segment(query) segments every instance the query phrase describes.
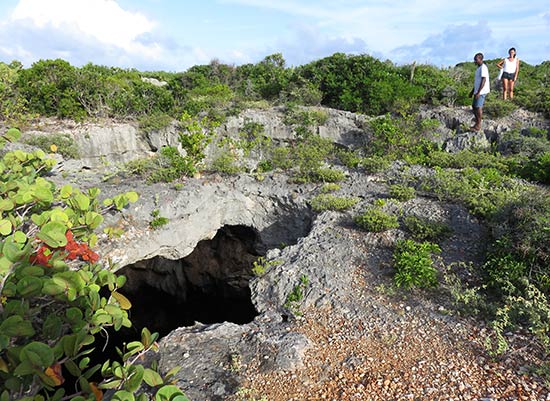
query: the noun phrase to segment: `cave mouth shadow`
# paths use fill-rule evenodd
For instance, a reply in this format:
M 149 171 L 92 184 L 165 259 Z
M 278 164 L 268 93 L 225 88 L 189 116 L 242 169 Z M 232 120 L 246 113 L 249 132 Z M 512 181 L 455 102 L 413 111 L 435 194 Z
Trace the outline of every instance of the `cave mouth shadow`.
M 179 327 L 191 326 L 196 322 L 207 324 L 229 322 L 244 324 L 251 322 L 258 314 L 252 302 L 250 289 L 248 285 L 252 272 L 253 262 L 265 254 L 265 248 L 256 229 L 241 225 L 227 225 L 219 229 L 213 239 L 200 241 L 191 254 L 177 261 L 158 256 L 151 259 L 140 261 L 121 269 L 116 273 L 126 276 L 128 282 L 119 290 L 131 301 L 130 318 L 133 325 L 132 330 L 137 338 L 143 327 L 147 327 L 151 332 L 158 332 L 161 337 Z

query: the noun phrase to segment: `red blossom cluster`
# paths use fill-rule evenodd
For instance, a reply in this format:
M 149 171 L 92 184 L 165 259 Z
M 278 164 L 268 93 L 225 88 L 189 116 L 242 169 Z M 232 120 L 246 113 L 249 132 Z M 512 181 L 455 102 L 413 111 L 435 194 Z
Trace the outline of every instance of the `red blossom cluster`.
M 44 244 L 39 247 L 35 255 L 31 256 L 30 261 L 33 263 L 39 264 L 46 267 L 53 267 L 49 262 L 55 251 L 59 251 L 64 253 L 63 260 L 76 260 L 77 258 L 94 263 L 98 261 L 99 255 L 91 250 L 87 243 L 79 243 L 74 240 L 73 233 L 69 230 L 67 230 L 66 235 L 67 243 L 64 247 L 52 248 Z

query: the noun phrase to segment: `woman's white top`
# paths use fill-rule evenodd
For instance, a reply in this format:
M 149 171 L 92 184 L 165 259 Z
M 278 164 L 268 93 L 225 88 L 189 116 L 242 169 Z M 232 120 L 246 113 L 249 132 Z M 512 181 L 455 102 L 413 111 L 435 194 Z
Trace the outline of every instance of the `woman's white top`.
M 517 59 L 514 58 L 513 61 L 511 61 L 507 58 L 504 59 L 503 71 L 507 73 L 511 73 L 512 74 L 516 72 L 517 64 Z

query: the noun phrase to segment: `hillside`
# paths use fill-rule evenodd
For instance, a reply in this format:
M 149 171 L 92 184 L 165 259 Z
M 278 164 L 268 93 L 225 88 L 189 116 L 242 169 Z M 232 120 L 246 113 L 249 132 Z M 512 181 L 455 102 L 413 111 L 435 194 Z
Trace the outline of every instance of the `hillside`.
M 547 400 L 550 395 L 548 355 L 550 340 L 550 195 L 550 121 L 547 108 L 546 64 L 524 68 L 525 80 L 514 103 L 489 99 L 481 132 L 469 132 L 472 114 L 463 93 L 471 82 L 471 66 L 458 66 L 450 72 L 427 66 L 398 67 L 364 56 L 337 55 L 291 70 L 275 55 L 256 65 L 233 67 L 213 63 L 176 74 L 113 70 L 91 65 L 76 69 L 59 60 L 41 62 L 28 69 L 7 65 L 12 91 L 3 90 L 2 215 L 0 351 L 0 400 L 40 400 L 45 393 L 60 401 L 72 386 L 79 389 L 77 400 L 135 399 L 130 393 L 157 394 L 154 401 L 176 400 L 445 400 Z M 122 368 L 114 364 L 103 367 L 104 381 L 93 365 L 118 356 L 112 346 L 129 343 Z M 158 352 L 150 334 L 141 334 L 143 326 L 160 333 Z M 150 367 L 171 378 L 164 382 Z M 89 345 L 97 348 L 87 361 Z M 187 395 L 175 393 L 172 382 Z

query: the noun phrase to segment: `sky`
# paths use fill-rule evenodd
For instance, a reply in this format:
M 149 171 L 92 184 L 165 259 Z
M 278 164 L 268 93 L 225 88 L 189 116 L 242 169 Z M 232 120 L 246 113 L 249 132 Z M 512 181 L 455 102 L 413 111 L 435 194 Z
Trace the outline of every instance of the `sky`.
M 506 57 L 509 47 L 515 47 L 519 58 L 534 65 L 550 59 L 550 0 L 488 0 L 480 2 L 463 0 L 440 1 L 434 0 L 199 0 L 0 0 L 0 61 L 8 63 L 16 59 L 28 67 L 37 60 L 62 58 L 77 67 L 88 63 L 149 71 L 184 71 L 194 65 L 207 64 L 213 60 L 234 65 L 254 63 L 273 53 L 282 53 L 287 66 L 296 66 L 340 52 L 350 54 L 367 54 L 383 60 L 388 59 L 397 64 L 422 63 L 445 67 L 472 60 L 475 53 L 483 52 L 486 58 Z

